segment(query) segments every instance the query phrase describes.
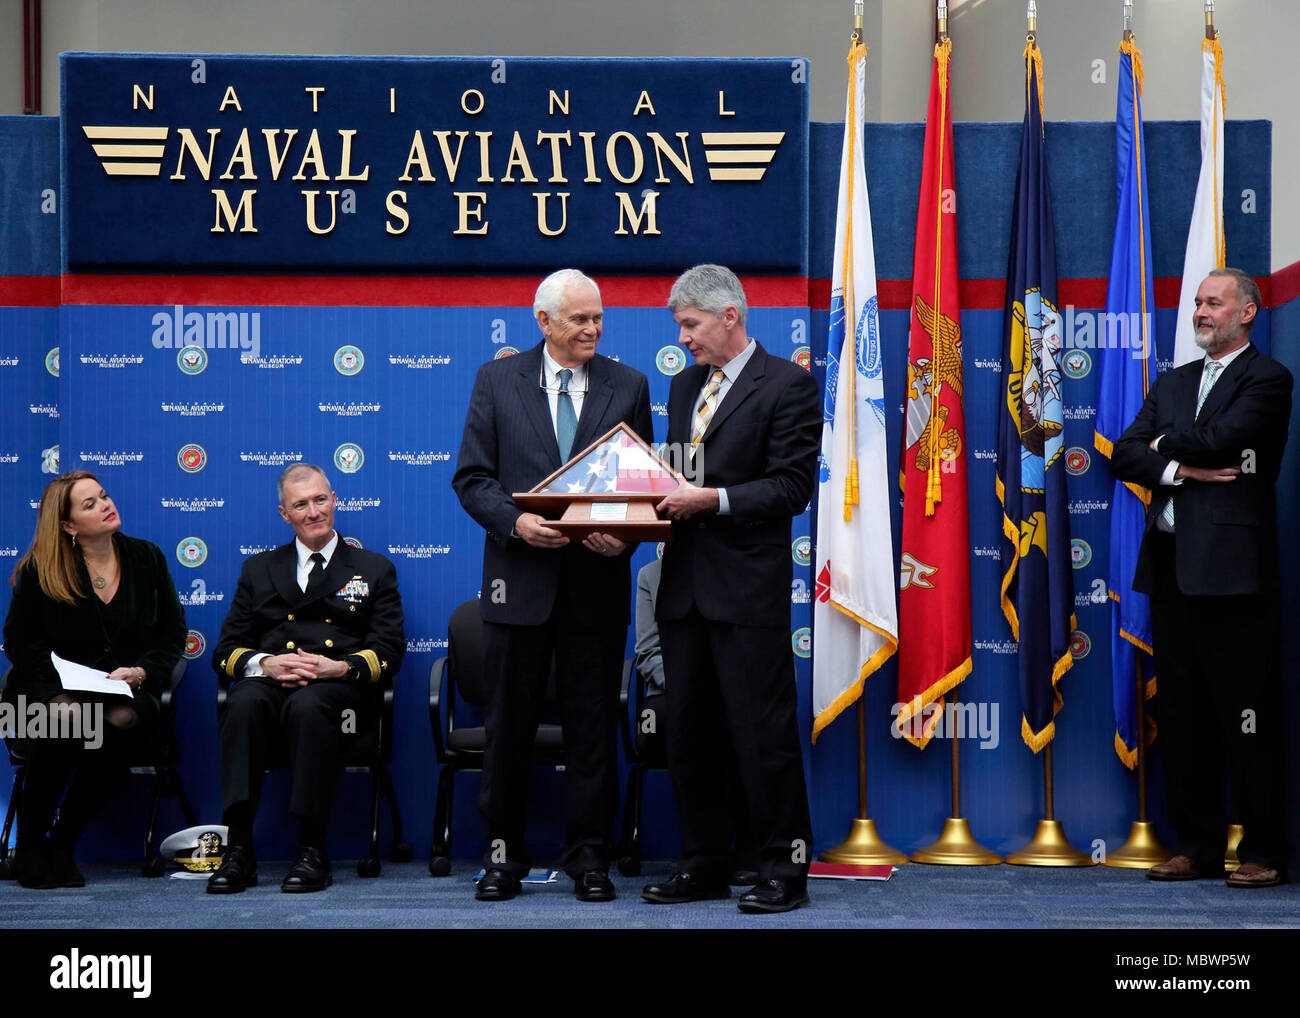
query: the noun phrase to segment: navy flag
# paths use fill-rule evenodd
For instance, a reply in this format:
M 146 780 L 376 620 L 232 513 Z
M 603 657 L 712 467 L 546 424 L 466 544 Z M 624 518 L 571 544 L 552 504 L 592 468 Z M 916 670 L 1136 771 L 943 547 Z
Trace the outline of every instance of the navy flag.
M 1108 335 L 1099 338 L 1099 382 L 1094 446 L 1109 459 L 1115 443 L 1140 410 L 1156 375 L 1151 229 L 1146 182 L 1146 155 L 1142 124 L 1142 61 L 1135 39 L 1130 35 L 1120 46 L 1116 133 L 1117 145 L 1117 212 L 1106 306 Z M 1135 685 L 1140 667 L 1146 699 L 1156 692 L 1148 595 L 1131 589 L 1151 493 L 1138 485 L 1115 481 L 1111 505 L 1108 590 L 1111 601 L 1111 648 L 1113 699 L 1116 721 L 1115 750 L 1130 770 L 1137 764 Z M 1147 741 L 1154 737 L 1154 725 L 1147 716 Z
M 1041 54 L 1033 40 L 1026 48 L 1026 101 L 1008 267 L 1002 367 L 996 488 L 1001 505 L 1005 542 L 1001 550 L 1003 611 L 1019 646 L 1019 672 L 1022 706 L 1022 737 L 1035 753 L 1054 738 L 1054 717 L 1063 703 L 1057 685 L 1072 663 L 1068 642 L 1075 626 L 1064 454 L 1064 414 L 1061 366 L 1062 324 L 1057 305 L 1057 277 L 1054 229 L 1043 140 Z

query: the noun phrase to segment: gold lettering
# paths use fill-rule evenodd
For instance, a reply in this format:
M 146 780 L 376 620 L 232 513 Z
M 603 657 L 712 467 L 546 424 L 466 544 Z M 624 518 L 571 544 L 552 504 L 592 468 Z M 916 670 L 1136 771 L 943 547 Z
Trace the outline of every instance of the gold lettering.
M 475 89 L 469 89 L 464 92 L 461 97 L 461 107 L 464 112 L 471 115 L 475 115 L 479 113 L 483 110 L 485 103 L 485 98 L 482 92 Z M 468 102 L 471 97 L 476 97 L 477 101 L 477 106 L 471 110 Z
M 567 145 L 571 144 L 570 132 L 543 132 L 539 130 L 537 137 L 537 144 L 540 145 L 545 141 L 549 142 L 551 147 L 552 173 L 548 182 L 557 183 L 567 183 L 567 179 L 563 175 L 561 168 L 561 161 L 559 144 L 561 140 Z
M 719 90 L 718 95 L 718 116 L 735 116 L 734 111 L 727 110 L 725 107 L 725 93 L 723 90 Z
M 400 228 L 396 228 L 391 220 L 385 223 L 387 233 L 394 235 L 399 235 L 405 232 L 409 227 L 409 215 L 405 208 L 407 197 L 405 191 L 399 190 L 389 191 L 386 200 L 386 207 L 389 213 L 401 223 Z
M 396 114 L 396 92 L 395 87 L 390 87 L 390 114 Z
M 417 130 L 414 134 L 407 160 L 402 173 L 398 180 L 404 182 L 411 181 L 410 171 L 413 165 L 418 166 L 421 170 L 419 180 L 423 182 L 431 182 L 435 180 L 428 163 L 428 158 L 421 132 Z
M 324 229 L 318 228 L 316 213 L 316 197 L 320 191 L 312 190 L 303 190 L 302 194 L 306 197 L 306 224 L 312 234 L 323 235 L 330 233 L 335 228 L 337 211 L 336 202 L 339 191 L 331 189 L 325 192 L 329 199 L 330 205 L 330 222 L 328 227 Z
M 480 141 L 480 162 L 481 172 L 476 182 L 483 183 L 493 183 L 489 168 L 489 152 L 488 141 L 493 134 L 489 132 L 474 132 Z
M 548 227 L 546 211 L 546 205 L 551 193 L 543 192 L 533 192 L 534 197 L 537 201 L 537 224 L 539 232 L 546 236 L 558 236 L 564 233 L 567 226 L 567 199 L 570 193 L 564 192 L 557 193 L 561 203 L 561 222 L 558 228 L 553 230 Z
M 357 130 L 345 130 L 339 129 L 339 133 L 342 139 L 342 149 L 339 174 L 334 178 L 338 181 L 368 181 L 370 167 L 368 163 L 359 175 L 352 175 L 351 170 L 351 153 L 352 139 Z
M 144 92 L 139 84 L 134 84 L 133 88 L 132 103 L 133 109 L 139 109 L 141 103 L 151 112 L 154 108 L 154 84 L 148 85 L 148 94 Z
M 281 130 L 265 128 L 261 130 L 266 141 L 268 156 L 272 171 L 272 180 L 277 182 L 288 154 L 291 143 L 298 132 L 298 128 L 286 129 L 286 138 L 285 145 L 282 151 L 277 151 L 275 140 Z
M 596 174 L 593 141 L 596 132 L 578 132 L 583 143 L 587 171 L 583 183 L 601 183 L 601 178 Z
M 319 95 L 325 91 L 324 86 L 308 86 L 303 89 L 312 95 L 312 101 L 313 113 L 319 113 Z
M 218 112 L 224 112 L 228 105 L 233 105 L 238 112 L 242 112 L 242 108 L 233 85 L 228 85 L 220 105 Z
M 326 181 L 330 179 L 324 168 L 324 161 L 320 145 L 318 131 L 314 128 L 310 135 L 304 155 L 297 172 L 291 179 L 295 181 L 299 181 L 307 179 L 304 172 L 309 163 L 314 166 L 313 180 Z
M 216 137 L 220 134 L 220 129 L 208 128 L 209 142 L 206 158 L 200 149 L 192 131 L 187 128 L 179 128 L 178 132 L 181 142 L 176 169 L 169 179 L 176 180 L 186 179 L 183 169 L 185 154 L 189 153 L 203 180 L 209 181 Z
M 257 193 L 256 189 L 243 191 L 237 207 L 232 208 L 224 189 L 212 189 L 216 204 L 214 225 L 209 232 L 220 233 L 235 230 L 236 220 L 242 216 L 243 223 L 238 232 L 245 233 L 257 233 L 253 218 L 253 196 Z M 223 217 L 226 225 L 222 225 Z
M 655 179 L 656 183 L 663 184 L 670 183 L 664 172 L 662 156 L 666 156 L 682 176 L 687 183 L 694 183 L 687 143 L 688 131 L 675 133 L 681 144 L 681 158 L 658 132 L 648 132 L 647 136 L 653 144 L 659 174 Z
M 639 98 L 633 111 L 633 116 L 637 115 L 644 109 L 648 110 L 651 116 L 657 116 L 647 90 L 642 90 Z
M 636 182 L 641 176 L 644 166 L 643 154 L 639 143 L 635 137 L 627 132 L 620 131 L 610 135 L 606 145 L 606 159 L 608 167 L 615 178 L 622 183 L 628 184 Z M 629 175 L 625 175 L 621 172 L 617 162 L 616 150 L 619 139 L 625 139 L 630 143 L 634 157 L 633 166 L 633 172 Z
M 629 194 L 625 192 L 615 192 L 619 202 L 619 228 L 615 231 L 615 235 L 626 235 L 630 232 L 625 227 L 625 219 L 632 226 L 631 233 L 638 234 L 642 232 L 640 228 L 643 218 L 646 222 L 645 235 L 660 235 L 656 222 L 656 200 L 659 192 L 646 191 L 641 208 L 638 212 L 634 207 Z
M 445 167 L 447 171 L 449 182 L 454 183 L 465 140 L 470 132 L 464 131 L 455 132 L 458 139 L 458 145 L 455 157 L 451 156 L 448 141 L 451 132 L 446 130 L 440 130 L 431 132 L 438 141 Z
M 562 101 L 554 90 L 550 90 L 548 104 L 548 114 L 554 116 L 557 109 L 565 115 L 569 115 L 569 105 L 570 101 L 569 90 L 565 89 Z
M 458 226 L 453 235 L 487 235 L 489 223 L 483 220 L 483 212 L 487 199 L 487 192 L 453 192 L 458 201 Z M 481 228 L 469 229 L 468 222 L 472 216 L 476 222 L 482 223 Z M 477 204 L 470 206 L 470 199 L 476 200 Z
M 244 127 L 241 131 L 234 151 L 224 173 L 218 178 L 224 180 L 230 180 L 234 178 L 233 171 L 236 161 L 242 165 L 241 180 L 256 180 L 257 176 L 253 168 L 251 150 L 248 129 Z
M 519 132 L 515 131 L 513 136 L 505 175 L 501 178 L 501 182 L 515 182 L 511 175 L 515 168 L 521 168 L 524 174 L 520 182 L 529 183 L 537 183 L 538 179 L 532 172 Z

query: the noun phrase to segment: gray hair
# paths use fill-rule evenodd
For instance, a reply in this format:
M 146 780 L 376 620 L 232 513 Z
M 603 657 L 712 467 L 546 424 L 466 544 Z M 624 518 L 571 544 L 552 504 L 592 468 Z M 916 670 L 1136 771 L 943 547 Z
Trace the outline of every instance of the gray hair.
M 1263 305 L 1261 291 L 1252 276 L 1242 270 L 1230 267 L 1212 269 L 1206 277 L 1228 277 L 1235 280 L 1239 297 L 1243 303 L 1254 303 L 1258 309 L 1262 309 Z M 1253 321 L 1244 324 L 1248 332 Z
M 315 474 L 321 478 L 327 489 L 332 490 L 332 486 L 324 470 L 313 464 L 302 462 L 297 462 L 286 467 L 277 480 L 277 491 L 280 505 L 284 505 L 284 493 L 286 484 L 299 478 L 305 474 Z
M 539 285 L 535 294 L 533 313 L 535 319 L 544 309 L 552 318 L 561 312 L 566 290 L 571 286 L 579 284 L 589 285 L 600 298 L 600 290 L 594 280 L 575 268 L 564 268 L 551 273 Z
M 701 264 L 688 269 L 673 284 L 668 300 L 668 308 L 675 313 L 685 307 L 693 307 L 720 317 L 728 305 L 737 308 L 739 325 L 744 328 L 747 315 L 747 300 L 739 279 L 729 268 L 714 264 Z

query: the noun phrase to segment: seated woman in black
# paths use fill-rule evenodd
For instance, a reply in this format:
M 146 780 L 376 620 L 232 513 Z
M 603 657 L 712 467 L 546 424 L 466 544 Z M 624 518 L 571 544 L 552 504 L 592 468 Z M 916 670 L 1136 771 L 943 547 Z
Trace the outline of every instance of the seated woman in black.
M 3 631 L 4 649 L 13 666 L 4 696 L 9 703 L 40 704 L 47 713 L 47 737 L 27 739 L 29 764 L 18 814 L 16 877 L 25 888 L 82 887 L 85 881 L 74 862 L 73 849 L 84 828 L 102 807 L 141 744 L 154 737 L 158 716 L 158 695 L 182 651 L 187 632 L 184 615 L 162 551 L 153 543 L 124 536 L 115 506 L 95 477 L 81 470 L 52 479 L 41 497 L 33 546 L 17 564 L 12 577 L 13 594 Z M 51 660 L 51 653 L 106 673 L 132 687 L 134 696 L 65 691 Z M 81 711 L 80 725 L 68 724 L 67 713 Z M 66 715 L 63 725 L 56 723 L 55 712 Z

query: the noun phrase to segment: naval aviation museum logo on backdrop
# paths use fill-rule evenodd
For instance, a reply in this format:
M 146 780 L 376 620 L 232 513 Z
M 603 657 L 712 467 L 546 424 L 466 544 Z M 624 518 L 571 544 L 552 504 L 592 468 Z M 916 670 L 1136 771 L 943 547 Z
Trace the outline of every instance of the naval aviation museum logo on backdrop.
M 581 259 L 588 269 L 680 266 L 698 256 L 695 223 L 721 206 L 736 227 L 717 256 L 735 268 L 805 272 L 808 64 L 804 59 L 741 59 L 365 58 L 71 54 L 63 58 L 70 265 L 481 266 Z

